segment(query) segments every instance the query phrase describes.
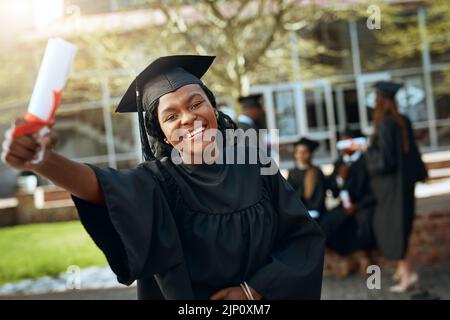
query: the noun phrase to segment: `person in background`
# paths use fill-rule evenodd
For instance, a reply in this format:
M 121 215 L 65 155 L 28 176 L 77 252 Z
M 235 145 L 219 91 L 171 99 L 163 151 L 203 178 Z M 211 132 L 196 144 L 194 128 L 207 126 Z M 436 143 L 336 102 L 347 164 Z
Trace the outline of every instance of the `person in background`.
M 373 214 L 375 207 L 376 201 L 370 185 L 370 177 L 367 167 L 366 158 L 362 152 L 358 150 L 353 150 L 352 145 L 354 139 L 363 136 L 359 131 L 348 130 L 339 136 L 339 141 L 348 142 L 348 146 L 340 150 L 341 154 L 335 163 L 333 172 L 327 179 L 327 186 L 332 191 L 332 195 L 340 200 L 340 204 L 331 210 L 327 216 L 323 219 L 321 224 L 327 236 L 327 247 L 343 257 L 343 267 L 339 268 L 338 275 L 343 278 L 347 277 L 351 273 L 356 270 L 357 264 L 354 258 L 353 253 L 359 258 L 359 270 L 361 275 L 366 275 L 367 267 L 371 264 L 370 257 L 370 251 L 374 245 L 372 227 Z
M 386 259 L 399 261 L 393 279 L 399 283 L 389 288 L 393 292 L 404 292 L 414 287 L 418 281 L 418 275 L 414 270 L 411 263 L 407 258 L 408 245 L 413 223 L 415 207 L 415 199 L 414 192 L 416 182 L 425 180 L 428 175 L 420 154 L 415 140 L 411 123 L 407 117 L 399 114 L 395 96 L 401 85 L 393 82 L 383 81 L 375 83 L 376 94 L 376 101 L 374 113 L 374 127 L 375 131 L 369 148 L 362 145 L 354 147 L 362 151 L 366 151 L 366 157 L 372 182 L 373 190 L 377 200 L 377 204 L 374 216 L 374 234 L 379 248 Z
M 325 178 L 320 168 L 315 166 L 312 164 L 314 152 L 320 144 L 318 142 L 305 138 L 301 138 L 295 145 L 294 157 L 296 167 L 289 171 L 287 180 L 297 193 L 309 212 L 311 217 L 319 221 L 326 211 L 325 204 Z
M 242 111 L 238 118 L 237 126 L 243 130 L 254 129 L 256 130 L 265 128 L 264 127 L 265 114 L 263 106 L 261 102 L 261 95 L 254 94 L 256 95 L 243 96 L 238 99 L 241 106 Z

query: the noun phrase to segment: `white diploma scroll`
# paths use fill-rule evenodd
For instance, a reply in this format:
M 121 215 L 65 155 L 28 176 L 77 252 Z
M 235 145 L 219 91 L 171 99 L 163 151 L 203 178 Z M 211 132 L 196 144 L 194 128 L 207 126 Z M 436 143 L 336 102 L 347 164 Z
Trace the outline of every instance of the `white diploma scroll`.
M 337 142 L 336 146 L 338 150 L 342 150 L 350 148 L 353 145 L 366 145 L 367 143 L 367 142 L 366 138 L 362 137 L 358 137 L 358 138 L 343 140 Z
M 73 60 L 77 50 L 76 46 L 60 38 L 49 39 L 46 49 L 28 108 L 28 113 L 44 121 L 50 121 L 55 110 L 55 93 L 60 94 L 66 83 Z
M 38 133 L 40 138 L 45 135 L 53 124 L 56 111 L 59 105 L 63 89 L 66 83 L 71 66 L 77 50 L 76 46 L 60 38 L 53 38 L 48 41 L 47 45 L 30 101 L 24 123 L 17 126 L 14 132 L 14 136 L 33 133 Z M 38 158 L 31 163 L 37 163 L 41 161 L 44 153 L 44 148 L 41 148 Z

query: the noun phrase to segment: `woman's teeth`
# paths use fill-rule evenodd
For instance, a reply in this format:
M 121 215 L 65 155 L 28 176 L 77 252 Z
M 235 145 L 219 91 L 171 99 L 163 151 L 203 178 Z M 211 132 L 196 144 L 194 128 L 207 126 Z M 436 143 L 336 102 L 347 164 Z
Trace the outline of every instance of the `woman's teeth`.
M 187 134 L 188 139 L 189 138 L 193 138 L 196 135 L 204 131 L 205 128 L 204 127 L 200 127 L 191 132 Z

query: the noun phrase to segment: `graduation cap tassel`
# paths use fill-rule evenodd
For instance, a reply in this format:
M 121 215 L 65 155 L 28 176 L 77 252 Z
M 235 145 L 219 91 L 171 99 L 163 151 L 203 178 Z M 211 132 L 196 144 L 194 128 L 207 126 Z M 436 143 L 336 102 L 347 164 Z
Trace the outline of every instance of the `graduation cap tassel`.
M 144 123 L 143 110 L 142 103 L 139 92 L 138 87 L 137 80 L 136 82 L 136 98 L 139 123 L 140 134 L 141 140 L 141 144 L 143 160 L 146 161 L 154 160 L 155 158 L 151 149 L 150 146 L 148 139 L 147 134 Z

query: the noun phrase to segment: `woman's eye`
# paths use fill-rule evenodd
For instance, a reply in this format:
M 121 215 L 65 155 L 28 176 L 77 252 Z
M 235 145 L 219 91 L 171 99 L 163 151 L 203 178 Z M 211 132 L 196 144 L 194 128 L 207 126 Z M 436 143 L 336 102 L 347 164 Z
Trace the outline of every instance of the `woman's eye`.
M 175 119 L 176 117 L 176 116 L 172 114 L 173 115 L 170 115 L 166 117 L 166 121 L 171 121 Z
M 193 109 L 195 109 L 199 107 L 202 103 L 202 101 L 200 101 L 195 103 L 190 107 Z

